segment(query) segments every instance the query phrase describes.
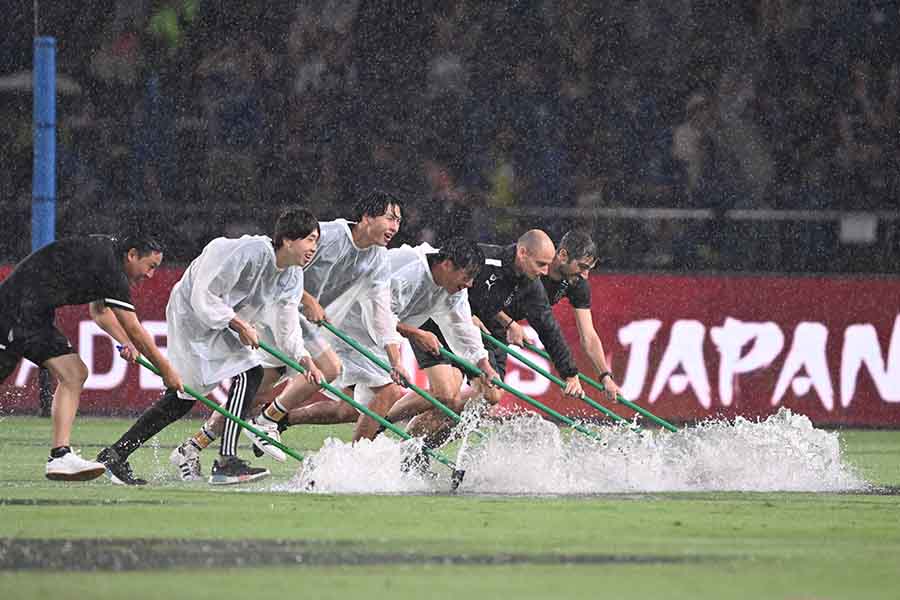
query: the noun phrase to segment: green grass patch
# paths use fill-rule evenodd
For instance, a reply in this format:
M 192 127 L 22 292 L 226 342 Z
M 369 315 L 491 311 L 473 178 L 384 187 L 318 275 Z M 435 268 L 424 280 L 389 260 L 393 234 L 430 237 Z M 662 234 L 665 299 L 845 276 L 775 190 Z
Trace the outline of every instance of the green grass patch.
M 199 426 L 197 421 L 178 422 L 133 456 L 135 471 L 155 477 L 153 486 L 125 489 L 102 480 L 81 484 L 59 484 L 43 479 L 50 425 L 47 420 L 17 417 L 0 420 L 0 538 L 69 540 L 98 539 L 208 540 L 219 549 L 237 545 L 235 540 L 282 540 L 303 542 L 306 552 L 351 552 L 373 558 L 401 553 L 411 557 L 408 563 L 276 567 L 153 569 L 123 572 L 0 571 L 0 598 L 128 598 L 158 597 L 229 598 L 256 594 L 345 599 L 354 595 L 399 598 L 489 597 L 552 598 L 896 598 L 900 575 L 900 495 L 782 493 L 654 493 L 567 498 L 491 497 L 468 495 L 325 495 L 267 492 L 272 483 L 288 481 L 298 464 L 266 462 L 274 476 L 255 489 L 212 489 L 205 483 L 179 483 L 167 461 L 170 450 Z M 846 457 L 869 481 L 890 491 L 900 486 L 900 431 L 850 431 L 842 433 Z M 78 419 L 73 441 L 89 457 L 114 440 L 131 424 L 131 420 Z M 327 436 L 350 437 L 348 428 L 291 428 L 284 441 L 304 454 L 316 450 Z M 450 564 L 453 557 L 519 556 L 525 564 Z M 448 564 L 420 562 L 422 556 L 448 557 Z M 583 562 L 588 557 L 611 559 Z

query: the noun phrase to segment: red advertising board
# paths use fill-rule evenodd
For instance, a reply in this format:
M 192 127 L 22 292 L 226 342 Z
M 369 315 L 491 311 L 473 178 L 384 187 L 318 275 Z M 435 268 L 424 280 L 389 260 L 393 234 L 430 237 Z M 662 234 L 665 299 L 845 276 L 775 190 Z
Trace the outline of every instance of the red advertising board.
M 594 321 L 624 395 L 662 417 L 681 422 L 713 417 L 763 417 L 784 406 L 809 416 L 816 424 L 900 427 L 900 279 L 639 275 L 596 275 L 591 279 Z M 108 414 L 140 411 L 160 393 L 161 380 L 137 366 L 125 363 L 113 351 L 113 342 L 92 323 L 85 307 L 67 307 L 58 311 L 57 324 L 78 350 L 91 371 L 81 403 L 81 414 Z M 161 346 L 165 345 L 164 309 L 169 289 L 180 275 L 181 269 L 161 269 L 154 278 L 133 289 L 139 316 Z M 583 416 L 597 414 L 581 402 L 562 398 L 548 381 L 512 361 L 506 382 L 566 414 Z M 25 362 L 0 387 L 0 412 L 6 414 L 36 411 L 36 368 Z M 580 348 L 571 309 L 565 301 L 555 309 L 582 371 L 593 374 Z M 514 407 L 520 403 L 509 396 L 502 404 Z M 528 354 L 538 364 L 547 364 L 542 358 Z M 620 407 L 615 410 L 626 417 L 632 413 Z M 410 353 L 406 353 L 410 368 L 415 365 Z M 585 388 L 596 400 L 602 397 Z

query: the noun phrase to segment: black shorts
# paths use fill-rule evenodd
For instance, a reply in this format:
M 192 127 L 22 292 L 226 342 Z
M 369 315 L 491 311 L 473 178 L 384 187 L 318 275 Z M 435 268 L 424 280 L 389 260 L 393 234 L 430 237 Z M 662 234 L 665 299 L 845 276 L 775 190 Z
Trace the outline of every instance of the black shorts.
M 0 324 L 0 382 L 4 381 L 9 375 L 13 373 L 23 357 L 40 366 L 48 360 L 56 357 L 76 353 L 68 339 L 54 326 L 52 318 L 48 321 L 34 321 L 28 324 L 11 326 Z
M 426 369 L 435 366 L 445 364 L 449 364 L 457 368 L 462 371 L 459 367 L 443 356 L 436 356 L 421 349 L 414 344 L 411 344 L 416 359 L 421 369 Z M 492 345 L 486 346 L 489 360 L 492 366 L 497 372 L 501 379 L 505 379 L 506 369 L 506 353 L 501 351 Z M 445 348 L 449 348 L 445 338 L 436 323 L 429 319 L 421 328 L 436 335 L 441 343 Z M 463 372 L 467 377 L 468 373 Z

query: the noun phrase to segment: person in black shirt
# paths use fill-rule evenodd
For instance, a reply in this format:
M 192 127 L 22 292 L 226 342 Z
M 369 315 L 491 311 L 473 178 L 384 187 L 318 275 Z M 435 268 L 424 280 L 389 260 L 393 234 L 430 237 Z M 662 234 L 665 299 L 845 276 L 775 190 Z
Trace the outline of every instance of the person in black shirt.
M 566 233 L 560 241 L 557 252 L 548 270 L 548 274 L 540 277 L 550 305 L 554 305 L 567 297 L 574 310 L 575 321 L 582 349 L 589 358 L 597 374 L 597 379 L 605 385 L 607 398 L 614 401 L 620 389 L 613 379 L 610 367 L 607 361 L 602 343 L 593 325 L 591 306 L 591 290 L 588 280 L 590 272 L 596 264 L 597 247 L 587 232 L 573 230 Z M 526 339 L 520 327 L 512 326 L 512 322 L 527 318 L 527 312 L 516 297 L 508 310 L 501 316 L 501 320 L 510 325 L 507 335 L 510 342 L 521 346 L 523 342 L 533 342 Z M 545 344 L 549 346 L 543 334 L 538 333 Z
M 551 259 L 539 273 L 533 277 L 525 277 L 503 300 L 502 306 L 492 303 L 487 303 L 482 313 L 477 313 L 473 304 L 473 311 L 482 321 L 482 327 L 496 338 L 506 339 L 509 343 L 522 344 L 524 332 L 516 320 L 527 319 L 544 343 L 558 372 L 566 381 L 565 394 L 578 397 L 584 393 L 577 376 L 577 368 L 557 322 L 553 316 L 549 300 L 541 281 L 548 276 L 550 267 L 557 254 L 551 240 L 544 234 Z M 487 345 L 488 350 L 501 378 L 505 376 L 506 355 L 503 351 L 492 345 Z M 476 304 L 483 295 L 489 301 L 493 290 L 486 290 L 488 281 L 485 281 L 480 294 L 476 293 Z M 485 397 L 491 402 L 498 402 L 503 392 L 491 391 Z M 515 310 L 517 319 L 511 320 L 507 313 L 511 310 Z M 505 251 L 509 257 L 510 248 Z M 500 255 L 502 263 L 502 249 Z
M 477 324 L 486 330 L 501 331 L 501 338 L 505 335 L 510 320 L 504 313 L 517 299 L 527 317 L 541 334 L 551 338 L 555 327 L 555 339 L 563 339 L 552 316 L 546 295 L 539 280 L 548 273 L 556 252 L 551 239 L 542 230 L 530 230 L 521 236 L 515 244 L 504 247 L 479 243 L 485 255 L 485 263 L 469 293 L 469 302 Z M 461 396 L 462 373 L 443 358 L 424 348 L 445 345 L 441 332 L 433 322 L 429 321 L 421 328 L 430 338 L 430 345 L 424 339 L 412 344 L 419 366 L 428 374 L 433 393 L 457 412 L 461 411 L 467 399 Z M 426 435 L 426 445 L 437 445 L 446 436 L 448 420 L 418 396 L 408 394 L 394 405 L 388 416 L 388 420 L 400 420 L 419 414 L 410 424 L 408 430 L 411 435 Z M 567 379 L 566 393 L 577 396 L 583 394 L 577 375 L 577 370 L 564 342 L 547 345 L 558 371 Z M 502 380 L 505 373 L 505 358 L 492 347 L 487 347 L 492 364 Z M 504 392 L 498 388 L 486 388 L 478 391 L 491 403 L 497 403 Z
M 34 252 L 20 262 L 0 285 L 0 381 L 4 380 L 15 370 L 22 356 L 48 369 L 58 382 L 52 403 L 53 442 L 45 473 L 52 480 L 81 481 L 99 477 L 106 470 L 103 464 L 83 459 L 70 449 L 70 436 L 83 385 L 88 376 L 88 369 L 66 338 L 54 325 L 55 310 L 58 306 L 88 304 L 91 318 L 122 346 L 121 354 L 126 360 L 135 361 L 140 353 L 146 356 L 160 371 L 167 387 L 183 389 L 182 379 L 156 346 L 152 337 L 138 321 L 130 293 L 130 285 L 152 277 L 162 260 L 162 249 L 154 239 L 140 236 L 126 236 L 120 239 L 104 236 L 59 239 Z

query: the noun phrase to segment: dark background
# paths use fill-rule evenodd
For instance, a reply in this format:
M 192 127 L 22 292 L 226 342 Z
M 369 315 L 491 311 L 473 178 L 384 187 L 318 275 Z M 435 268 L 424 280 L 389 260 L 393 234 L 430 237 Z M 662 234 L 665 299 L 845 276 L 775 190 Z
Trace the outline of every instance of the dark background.
M 809 2 L 654 0 L 593 3 L 568 1 L 391 3 L 356 1 L 97 0 L 89 3 L 40 2 L 39 32 L 57 37 L 59 86 L 57 130 L 58 235 L 117 231 L 125 222 L 142 221 L 166 242 L 168 260 L 184 264 L 214 236 L 268 232 L 279 207 L 302 202 L 324 219 L 345 215 L 357 197 L 376 187 L 394 191 L 406 201 L 405 220 L 397 243 L 439 240 L 459 233 L 502 244 L 529 227 L 543 227 L 556 237 L 572 226 L 590 227 L 601 246 L 601 269 L 621 270 L 897 273 L 900 233 L 897 100 L 900 87 L 897 1 L 865 0 Z M 0 56 L 0 202 L 3 216 L 0 261 L 14 264 L 30 250 L 31 94 L 14 77 L 30 73 L 34 30 L 33 2 L 5 2 Z

